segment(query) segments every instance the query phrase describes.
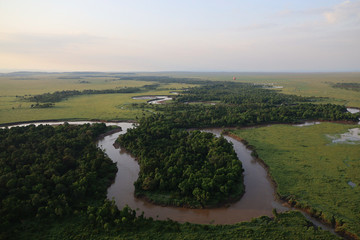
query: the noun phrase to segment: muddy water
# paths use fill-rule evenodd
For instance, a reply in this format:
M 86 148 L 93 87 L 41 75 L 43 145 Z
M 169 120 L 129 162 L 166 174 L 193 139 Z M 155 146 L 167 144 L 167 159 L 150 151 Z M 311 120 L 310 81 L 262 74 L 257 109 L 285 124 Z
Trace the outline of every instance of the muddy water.
M 155 205 L 134 197 L 134 183 L 138 177 L 139 167 L 137 163 L 131 155 L 125 151 L 117 149 L 112 145 L 120 133 L 123 134 L 129 125 L 125 126 L 121 125 L 124 131 L 106 137 L 97 144 L 104 150 L 113 161 L 117 163 L 118 171 L 114 184 L 108 190 L 108 199 L 114 199 L 117 205 L 120 209 L 127 205 L 134 209 L 138 209 L 139 213 L 144 212 L 145 216 L 161 220 L 170 219 L 181 222 L 204 223 L 227 224 L 243 221 L 248 221 L 253 218 L 265 215 L 272 216 L 272 209 L 277 208 L 279 212 L 288 209 L 282 206 L 280 202 L 276 201 L 274 195 L 274 188 L 271 183 L 264 168 L 250 156 L 251 152 L 240 142 L 229 137 L 225 137 L 234 144 L 234 148 L 239 158 L 243 162 L 244 174 L 244 183 L 246 187 L 246 192 L 241 200 L 227 207 L 210 209 L 192 209 L 172 207 L 164 207 Z M 219 135 L 220 131 L 216 129 L 206 130 L 207 131 Z

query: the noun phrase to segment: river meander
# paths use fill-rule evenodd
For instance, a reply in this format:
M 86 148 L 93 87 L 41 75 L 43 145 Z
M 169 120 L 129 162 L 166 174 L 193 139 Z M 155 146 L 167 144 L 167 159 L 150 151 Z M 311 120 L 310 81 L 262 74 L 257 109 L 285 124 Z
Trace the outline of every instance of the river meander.
M 155 219 L 164 220 L 169 218 L 175 221 L 183 222 L 202 223 L 228 224 L 243 221 L 248 221 L 255 217 L 266 215 L 271 217 L 273 208 L 277 208 L 280 212 L 288 209 L 275 199 L 274 188 L 270 180 L 268 179 L 266 170 L 251 156 L 251 151 L 247 149 L 242 143 L 230 137 L 226 137 L 228 141 L 232 142 L 239 159 L 241 159 L 244 170 L 244 182 L 246 191 L 242 198 L 238 202 L 231 204 L 227 207 L 207 209 L 192 209 L 166 206 L 166 207 L 155 205 L 144 200 L 140 199 L 134 197 L 134 183 L 138 176 L 139 170 L 139 166 L 132 156 L 121 148 L 119 149 L 115 148 L 113 144 L 117 137 L 125 132 L 132 125 L 123 123 L 125 124 L 121 124 L 123 131 L 106 137 L 98 142 L 98 146 L 103 149 L 112 160 L 117 163 L 118 171 L 114 184 L 108 190 L 108 199 L 115 199 L 116 204 L 120 209 L 126 205 L 134 209 L 138 209 L 139 214 L 143 211 L 146 217 L 151 217 Z M 207 131 L 219 135 L 222 129 L 208 129 Z
M 105 151 L 112 160 L 117 163 L 118 171 L 114 182 L 108 189 L 107 197 L 111 200 L 113 199 L 120 210 L 127 205 L 133 209 L 136 209 L 139 214 L 143 212 L 146 217 L 151 217 L 158 220 L 165 220 L 170 219 L 180 222 L 187 222 L 203 224 L 232 224 L 243 221 L 249 221 L 254 218 L 262 216 L 272 216 L 272 211 L 275 207 L 278 212 L 293 210 L 285 205 L 282 201 L 277 199 L 275 193 L 275 187 L 269 178 L 267 172 L 261 164 L 251 156 L 251 151 L 241 142 L 228 136 L 224 137 L 229 141 L 233 143 L 234 149 L 242 163 L 244 170 L 244 175 L 245 193 L 240 200 L 225 207 L 206 209 L 190 209 L 186 208 L 156 205 L 134 196 L 134 183 L 137 179 L 139 171 L 139 165 L 133 156 L 122 148 L 118 148 L 114 143 L 118 136 L 125 133 L 127 129 L 133 127 L 131 123 L 120 123 L 122 131 L 105 137 L 98 142 L 98 146 Z M 329 231 L 334 232 L 332 228 L 325 225 L 303 212 L 303 215 L 315 225 Z M 207 129 L 203 131 L 211 132 L 219 136 L 222 129 Z
M 245 193 L 240 200 L 225 207 L 206 209 L 194 209 L 166 206 L 159 206 L 137 198 L 134 195 L 134 183 L 138 177 L 139 169 L 139 165 L 133 156 L 123 149 L 115 146 L 114 144 L 119 135 L 126 133 L 127 129 L 132 128 L 134 124 L 125 122 L 119 123 L 107 123 L 107 125 L 116 125 L 121 127 L 122 131 L 108 135 L 98 141 L 97 146 L 103 150 L 109 157 L 113 161 L 117 163 L 118 171 L 114 182 L 108 189 L 107 196 L 110 200 L 114 199 L 119 209 L 127 205 L 139 213 L 144 212 L 145 217 L 151 217 L 158 220 L 165 220 L 170 219 L 180 222 L 187 222 L 203 224 L 213 223 L 214 224 L 232 224 L 243 221 L 249 221 L 254 218 L 262 216 L 272 216 L 272 211 L 274 207 L 279 212 L 290 210 L 290 208 L 284 205 L 282 201 L 275 198 L 275 188 L 268 176 L 267 172 L 261 164 L 251 156 L 251 151 L 246 148 L 244 144 L 239 141 L 228 136 L 224 136 L 227 140 L 233 143 L 234 149 L 242 163 L 244 170 L 244 175 Z M 304 213 L 305 217 L 316 225 L 321 227 L 334 233 L 333 229 L 324 225 L 315 219 Z M 42 124 L 58 125 L 64 122 L 39 122 L 9 126 L 25 126 L 31 124 L 37 125 Z M 205 130 L 219 136 L 222 129 L 207 129 Z M 93 122 L 68 122 L 73 124 L 95 123 Z

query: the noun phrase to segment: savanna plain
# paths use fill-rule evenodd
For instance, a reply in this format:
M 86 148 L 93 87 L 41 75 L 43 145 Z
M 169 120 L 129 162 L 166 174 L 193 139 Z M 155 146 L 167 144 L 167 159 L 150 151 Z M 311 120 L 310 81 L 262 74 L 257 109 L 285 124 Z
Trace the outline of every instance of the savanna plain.
M 75 72 L 63 73 L 42 73 L 19 72 L 0 75 L 0 123 L 4 128 L 0 129 L 0 221 L 0 239 L 245 239 L 360 239 L 360 141 L 357 109 L 360 109 L 360 73 L 198 73 L 194 72 L 130 73 Z M 139 178 L 135 183 L 135 196 L 146 199 L 152 196 L 151 203 L 186 208 L 203 208 L 225 206 L 239 200 L 247 190 L 242 181 L 243 173 L 230 144 L 203 132 L 187 130 L 221 126 L 227 134 L 242 141 L 253 151 L 253 155 L 266 169 L 275 187 L 276 195 L 287 206 L 294 207 L 294 211 L 280 212 L 274 210 L 271 216 L 259 216 L 250 221 L 227 225 L 180 223 L 170 220 L 153 220 L 128 207 L 119 210 L 114 203 L 106 199 L 107 188 L 113 183 L 117 170 L 116 166 L 95 144 L 100 135 L 105 135 L 118 130 L 103 124 L 78 126 L 69 125 L 7 128 L 17 123 L 46 121 L 74 121 L 79 120 L 111 122 L 123 121 L 137 123 L 137 127 L 118 138 L 117 142 L 135 155 L 140 166 Z M 302 211 L 330 226 L 336 234 L 321 229 L 305 218 Z M 148 98 L 133 97 L 168 96 L 173 99 L 157 104 L 147 104 Z M 345 108 L 352 108 L 356 113 L 349 113 Z

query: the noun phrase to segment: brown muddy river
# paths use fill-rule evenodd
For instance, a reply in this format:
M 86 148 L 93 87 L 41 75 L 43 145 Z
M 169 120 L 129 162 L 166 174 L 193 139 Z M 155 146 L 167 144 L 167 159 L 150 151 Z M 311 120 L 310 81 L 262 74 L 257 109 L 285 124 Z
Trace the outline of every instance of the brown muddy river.
M 295 209 L 283 206 L 283 202 L 275 199 L 275 189 L 262 165 L 251 156 L 251 151 L 246 148 L 244 144 L 228 136 L 224 136 L 228 141 L 232 142 L 238 157 L 241 161 L 244 169 L 244 175 L 245 193 L 240 200 L 226 207 L 207 209 L 192 209 L 176 207 L 166 207 L 155 205 L 144 200 L 140 199 L 134 197 L 134 183 L 137 179 L 139 171 L 139 166 L 135 159 L 127 152 L 123 149 L 114 147 L 114 142 L 120 134 L 126 133 L 127 129 L 134 126 L 130 123 L 119 123 L 118 125 L 122 127 L 123 131 L 107 136 L 98 142 L 98 146 L 105 151 L 112 160 L 117 163 L 118 171 L 114 183 L 108 188 L 107 199 L 114 199 L 119 209 L 127 205 L 141 214 L 143 212 L 146 217 L 151 217 L 158 220 L 165 220 L 170 219 L 180 222 L 187 222 L 203 224 L 233 224 L 238 222 L 247 221 L 262 216 L 272 216 L 272 211 L 274 207 L 279 212 Z M 336 234 L 332 228 L 322 223 L 303 212 L 302 213 L 305 217 L 315 225 Z M 207 129 L 203 131 L 211 132 L 219 136 L 222 129 Z
M 289 208 L 282 206 L 280 202 L 275 199 L 274 188 L 267 176 L 266 170 L 250 155 L 251 153 L 242 143 L 227 136 L 226 139 L 234 144 L 234 148 L 239 158 L 242 162 L 244 170 L 244 182 L 246 191 L 241 200 L 227 207 L 207 209 L 191 209 L 175 207 L 165 207 L 152 204 L 144 200 L 135 198 L 134 195 L 134 183 L 138 176 L 139 170 L 139 166 L 132 156 L 122 149 L 117 149 L 112 145 L 119 135 L 125 133 L 127 128 L 131 127 L 131 124 L 125 123 L 121 123 L 123 131 L 106 137 L 102 140 L 98 142 L 98 146 L 103 149 L 112 160 L 117 163 L 118 171 L 114 184 L 108 188 L 108 199 L 114 199 L 117 205 L 120 209 L 127 205 L 133 209 L 137 209 L 138 213 L 144 212 L 144 216 L 162 220 L 170 219 L 180 222 L 203 223 L 228 224 L 244 221 L 248 221 L 253 218 L 265 215 L 272 216 L 272 209 L 275 208 L 280 212 Z M 207 131 L 219 135 L 222 129 L 208 129 Z

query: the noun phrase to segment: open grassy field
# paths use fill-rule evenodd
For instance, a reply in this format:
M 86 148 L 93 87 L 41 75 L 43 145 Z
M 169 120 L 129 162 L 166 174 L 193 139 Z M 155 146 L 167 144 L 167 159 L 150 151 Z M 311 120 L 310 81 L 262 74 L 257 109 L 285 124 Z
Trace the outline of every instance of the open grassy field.
M 270 174 L 278 186 L 277 191 L 280 196 L 302 208 L 308 209 L 311 213 L 335 224 L 340 225 L 336 230 L 346 230 L 360 236 L 360 158 L 360 141 L 354 144 L 334 143 L 328 135 L 335 136 L 346 132 L 351 128 L 360 127 L 356 125 L 349 125 L 330 123 L 322 123 L 317 125 L 302 127 L 287 125 L 275 125 L 263 127 L 234 130 L 235 134 L 244 139 L 255 148 L 258 155 L 269 167 Z M 350 182 L 355 185 L 351 186 Z
M 15 96 L 33 95 L 65 90 L 82 90 L 89 89 L 96 90 L 111 89 L 127 87 L 140 87 L 146 85 L 151 85 L 156 82 L 125 80 L 114 78 L 111 74 L 108 77 L 95 75 L 94 77 L 84 76 L 79 77 L 65 74 L 40 74 L 38 75 L 31 75 L 11 77 L 12 76 L 0 76 L 0 124 L 5 123 L 42 120 L 51 120 L 90 119 L 113 120 L 127 120 L 142 116 L 142 111 L 138 109 L 132 109 L 130 105 L 133 103 L 139 103 L 146 102 L 146 100 L 134 100 L 130 97 L 144 95 L 171 95 L 170 92 L 176 89 L 188 88 L 190 84 L 169 83 L 171 84 L 162 84 L 156 89 L 138 93 L 104 94 L 75 96 L 57 103 L 53 108 L 34 109 L 30 108 L 32 103 L 21 100 Z
M 144 95 L 168 95 L 171 89 L 188 88 L 191 84 L 167 83 L 161 83 L 157 89 L 138 94 L 120 94 L 76 96 L 55 104 L 55 108 L 39 109 L 29 109 L 32 103 L 21 101 L 16 96 L 32 95 L 65 90 L 83 90 L 87 89 L 98 90 L 128 87 L 140 87 L 146 85 L 156 84 L 156 82 L 127 80 L 127 78 L 138 76 L 165 76 L 179 78 L 192 78 L 215 81 L 233 81 L 233 75 L 238 79 L 234 81 L 272 84 L 283 87 L 280 91 L 285 93 L 306 96 L 328 97 L 323 101 L 353 107 L 360 107 L 360 94 L 354 91 L 332 88 L 331 84 L 342 82 L 355 82 L 360 83 L 360 73 L 209 73 L 179 72 L 173 73 L 167 72 L 165 73 L 139 73 L 133 74 L 117 73 L 28 73 L 0 75 L 0 124 L 5 123 L 39 120 L 58 119 L 91 119 L 114 120 L 125 120 L 134 119 L 142 114 L 141 110 L 124 107 L 132 103 L 145 102 L 145 100 L 132 100 L 131 96 Z
M 330 98 L 324 101 L 330 103 L 344 105 L 350 107 L 360 107 L 360 94 L 355 91 L 331 88 L 331 84 L 340 83 L 360 83 L 360 72 L 350 73 L 235 73 L 219 73 L 179 73 L 173 74 L 173 76 L 190 77 L 195 77 L 207 80 L 234 81 L 232 77 L 236 77 L 236 81 L 240 82 L 263 83 L 272 84 L 284 87 L 279 90 L 287 94 L 293 94 L 303 96 L 308 96 L 327 97 Z

